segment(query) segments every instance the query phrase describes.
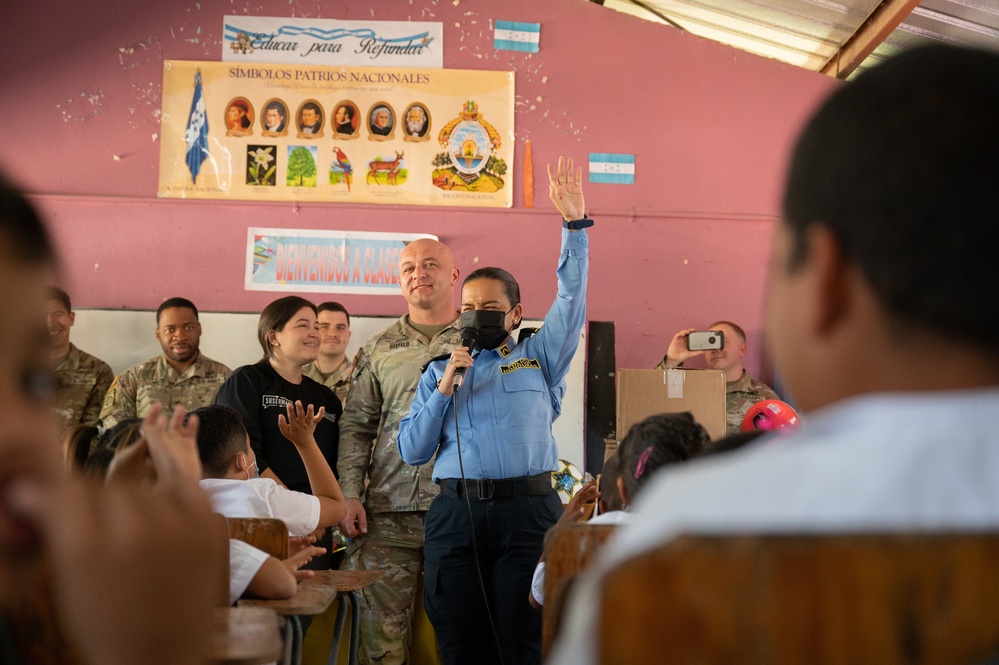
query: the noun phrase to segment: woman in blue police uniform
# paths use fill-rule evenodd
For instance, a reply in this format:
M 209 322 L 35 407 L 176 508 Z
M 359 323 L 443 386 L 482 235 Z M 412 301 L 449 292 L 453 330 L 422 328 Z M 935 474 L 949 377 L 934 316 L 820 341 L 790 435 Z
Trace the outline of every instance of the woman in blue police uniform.
M 560 413 L 566 375 L 584 322 L 588 260 L 586 226 L 581 169 L 574 170 L 572 160 L 560 159 L 554 171 L 549 164 L 550 196 L 563 218 L 561 251 L 557 268 L 558 294 L 538 333 L 518 344 L 510 335 L 523 318 L 518 284 L 508 272 L 498 268 L 482 268 L 469 275 L 462 286 L 461 329 L 478 331 L 474 355 L 467 346 L 457 346 L 451 356 L 432 360 L 421 378 L 409 415 L 401 422 L 397 445 L 405 462 L 420 466 L 437 455 L 433 477 L 442 489 L 428 512 L 425 528 L 425 607 L 436 632 L 444 665 L 499 662 L 496 643 L 501 644 L 503 664 L 541 663 L 541 613 L 528 605 L 527 598 L 533 571 L 542 551 L 545 533 L 562 512 L 562 504 L 551 484 L 550 472 L 557 468 L 558 452 L 550 426 Z M 451 402 L 457 369 L 466 368 L 455 408 Z M 476 554 L 488 603 L 487 612 L 476 566 Z M 455 431 L 456 415 L 460 439 L 460 459 Z M 494 640 L 489 616 L 497 629 Z

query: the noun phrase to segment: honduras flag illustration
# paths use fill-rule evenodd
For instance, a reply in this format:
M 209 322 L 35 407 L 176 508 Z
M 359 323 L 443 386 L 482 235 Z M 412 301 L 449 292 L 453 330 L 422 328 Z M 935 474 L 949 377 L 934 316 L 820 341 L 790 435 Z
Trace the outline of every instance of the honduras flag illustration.
M 631 154 L 597 153 L 589 153 L 589 182 L 594 183 L 619 184 L 634 184 L 635 174 L 635 156 Z
M 539 53 L 540 23 L 531 23 L 497 20 L 494 29 L 494 50 L 509 50 L 533 53 Z
M 209 156 L 208 141 L 208 123 L 202 85 L 201 72 L 199 68 L 195 76 L 195 86 L 189 118 L 186 129 L 185 136 L 187 146 L 186 161 L 192 176 L 192 182 L 195 183 L 203 162 Z

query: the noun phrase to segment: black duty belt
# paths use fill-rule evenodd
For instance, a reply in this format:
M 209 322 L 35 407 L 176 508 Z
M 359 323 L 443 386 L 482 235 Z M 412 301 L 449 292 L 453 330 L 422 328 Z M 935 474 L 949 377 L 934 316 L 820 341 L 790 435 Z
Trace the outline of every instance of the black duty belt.
M 503 479 L 475 479 L 463 480 L 455 478 L 440 479 L 436 482 L 444 492 L 453 491 L 461 498 L 467 496 L 471 498 L 483 500 L 508 498 L 528 496 L 545 496 L 552 491 L 551 473 L 547 472 L 538 475 Z

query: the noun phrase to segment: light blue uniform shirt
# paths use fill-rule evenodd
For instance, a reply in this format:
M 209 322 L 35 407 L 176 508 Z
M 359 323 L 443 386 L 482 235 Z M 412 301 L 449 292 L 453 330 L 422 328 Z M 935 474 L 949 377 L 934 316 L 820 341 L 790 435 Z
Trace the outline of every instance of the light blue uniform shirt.
M 499 349 L 478 351 L 457 395 L 462 458 L 466 479 L 495 479 L 535 475 L 557 469 L 558 451 L 550 426 L 560 413 L 565 387 L 564 379 L 578 345 L 579 335 L 585 320 L 585 299 L 588 268 L 588 239 L 585 230 L 573 232 L 563 229 L 560 257 L 557 270 L 558 286 L 556 298 L 537 334 L 517 345 L 511 336 Z M 447 360 L 441 359 L 431 363 L 422 376 L 408 416 L 401 420 L 397 442 L 402 459 L 413 465 L 426 464 L 437 454 L 433 479 L 461 477 L 455 435 L 455 418 L 451 398 L 437 391 L 437 384 L 445 370 Z

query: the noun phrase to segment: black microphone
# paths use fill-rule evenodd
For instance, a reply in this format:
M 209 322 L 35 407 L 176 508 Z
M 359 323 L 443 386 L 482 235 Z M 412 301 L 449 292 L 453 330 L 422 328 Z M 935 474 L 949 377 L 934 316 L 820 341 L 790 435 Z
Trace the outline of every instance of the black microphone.
M 474 350 L 476 343 L 480 340 L 480 335 L 478 329 L 467 327 L 461 329 L 461 340 L 459 345 L 467 347 L 470 353 Z M 458 390 L 461 386 L 463 382 L 467 367 L 458 367 L 455 371 L 453 386 L 453 390 Z

